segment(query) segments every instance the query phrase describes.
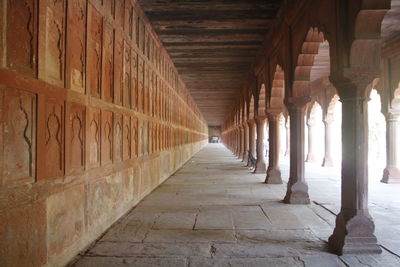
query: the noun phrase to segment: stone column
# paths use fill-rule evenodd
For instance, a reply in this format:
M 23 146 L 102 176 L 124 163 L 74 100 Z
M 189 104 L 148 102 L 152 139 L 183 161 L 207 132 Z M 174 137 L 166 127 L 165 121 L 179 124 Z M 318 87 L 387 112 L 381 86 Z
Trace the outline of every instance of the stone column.
M 358 91 L 356 85 L 347 83 L 337 87 L 341 98 L 342 106 L 342 153 L 341 210 L 336 219 L 336 225 L 333 233 L 329 239 L 329 245 L 333 251 L 340 255 L 342 254 L 381 253 L 381 248 L 377 245 L 377 240 L 374 234 L 374 223 L 368 211 L 368 112 L 367 99 L 364 92 L 367 85 L 358 85 Z
M 314 143 L 315 133 L 314 135 L 315 129 L 315 121 L 314 117 L 310 116 L 307 121 L 308 133 L 308 149 L 307 153 L 306 162 L 312 163 L 315 162 Z
M 397 136 L 398 122 L 399 118 L 399 114 L 389 113 L 386 117 L 386 154 L 387 152 L 386 161 L 387 162 L 386 167 L 383 172 L 383 177 L 381 182 L 386 183 L 400 183 L 400 171 L 397 165 L 397 155 L 398 151 Z
M 325 136 L 324 140 L 325 150 L 324 157 L 322 165 L 324 167 L 332 167 L 333 165 L 332 152 L 332 132 L 333 116 L 331 115 L 326 115 L 324 119 Z
M 248 123 L 244 123 L 243 125 L 244 133 L 244 143 L 243 147 L 242 162 L 246 162 L 247 164 L 248 158 L 249 140 L 249 128 L 247 124 Z
M 289 156 L 290 152 L 290 120 L 289 116 L 288 116 L 285 121 L 286 137 L 286 147 L 284 155 L 285 157 L 288 156 Z
M 304 142 L 305 128 L 305 108 L 310 99 L 308 98 L 290 98 L 287 104 L 290 117 L 290 175 L 287 187 L 287 191 L 284 200 L 285 203 L 294 204 L 309 204 L 310 202 L 308 191 L 308 186 L 305 180 L 304 171 L 305 167 L 304 154 L 305 146 Z
M 255 130 L 256 132 L 255 123 L 253 119 L 252 119 L 248 121 L 249 131 L 249 150 L 251 155 L 255 156 L 256 149 Z M 248 162 L 247 166 L 250 166 L 250 160 L 248 157 Z
M 266 166 L 265 162 L 264 155 L 265 154 L 263 146 L 264 146 L 263 142 L 264 138 L 264 131 L 265 117 L 256 117 L 257 140 L 256 143 L 257 143 L 256 147 L 257 157 L 256 167 L 255 168 L 254 173 L 265 173 L 266 171 Z
M 272 184 L 282 184 L 281 173 L 279 165 L 280 153 L 280 112 L 271 113 L 273 112 L 269 113 L 268 112 L 269 130 L 269 163 L 265 183 Z
M 244 143 L 244 126 L 242 125 L 240 125 L 240 148 L 238 158 L 242 160 L 243 160 Z
M 238 155 L 239 147 L 239 140 L 238 129 L 237 127 L 234 131 L 235 137 L 234 152 L 235 157 L 236 156 Z

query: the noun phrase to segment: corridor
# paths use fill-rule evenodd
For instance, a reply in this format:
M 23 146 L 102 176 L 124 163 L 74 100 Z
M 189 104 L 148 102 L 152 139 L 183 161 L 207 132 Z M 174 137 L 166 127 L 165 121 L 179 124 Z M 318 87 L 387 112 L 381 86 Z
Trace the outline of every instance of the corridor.
M 252 174 L 230 151 L 220 144 L 208 144 L 171 177 L 110 228 L 100 239 L 79 255 L 71 265 L 78 266 L 259 266 L 400 266 L 400 258 L 383 248 L 383 254 L 358 256 L 350 255 L 339 257 L 328 252 L 326 242 L 334 227 L 334 215 L 325 207 L 314 203 L 310 205 L 288 205 L 281 202 L 286 190 L 286 182 L 282 185 L 268 185 L 264 183 L 265 174 Z M 325 185 L 318 189 L 318 181 L 310 181 L 310 195 L 316 199 L 336 202 L 335 191 L 340 192 L 339 188 L 331 187 L 335 180 L 327 179 Z M 385 219 L 385 209 L 376 204 L 372 210 L 378 223 Z M 282 163 L 282 176 L 287 180 L 287 163 Z M 391 228 L 391 233 L 396 237 L 395 228 Z M 383 240 L 378 230 L 378 240 Z

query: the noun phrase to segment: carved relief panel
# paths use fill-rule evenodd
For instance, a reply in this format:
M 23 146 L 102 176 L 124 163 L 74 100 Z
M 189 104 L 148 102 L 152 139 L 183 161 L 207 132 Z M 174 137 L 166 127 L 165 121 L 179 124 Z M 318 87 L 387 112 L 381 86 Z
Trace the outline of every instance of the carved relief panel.
M 132 137 L 131 118 L 128 116 L 124 115 L 123 118 L 123 160 L 127 160 L 131 158 L 132 156 Z
M 69 175 L 76 174 L 84 171 L 85 164 L 85 107 L 79 104 L 74 103 L 70 103 L 67 105 L 66 126 L 66 174 Z
M 132 117 L 131 119 L 132 135 L 132 143 L 131 141 L 132 147 L 132 155 L 133 157 L 137 157 L 138 155 L 138 142 L 139 144 L 138 135 L 139 131 L 138 126 L 138 121 L 136 118 Z
M 3 15 L 6 20 L 6 24 L 0 34 L 1 38 L 4 38 L 5 42 L 0 49 L 0 56 L 4 56 L 5 60 L 2 65 L 6 64 L 6 67 L 12 70 L 17 71 L 26 75 L 36 76 L 37 70 L 37 34 L 38 4 L 37 0 L 20 0 L 18 1 L 2 1 L 0 8 L 0 13 L 3 21 Z M 2 55 L 4 51 L 6 54 Z
M 138 21 L 138 35 L 139 37 L 137 43 L 138 43 L 138 47 L 143 54 L 145 53 L 145 25 L 143 20 L 139 18 Z
M 101 131 L 101 163 L 103 166 L 112 163 L 113 157 L 113 113 L 110 111 L 104 111 L 104 109 L 101 113 L 101 126 L 102 124 Z
M 123 138 L 124 138 L 123 134 L 123 130 L 124 124 L 123 117 L 121 114 L 115 113 L 114 116 L 114 146 L 113 144 L 114 150 L 114 162 L 117 162 L 122 161 L 123 157 Z
M 138 57 L 137 53 L 132 50 L 132 56 L 131 63 L 132 69 L 131 67 L 132 75 L 132 81 L 131 85 L 132 89 L 132 100 L 131 98 L 132 107 L 136 110 L 137 110 L 138 104 L 138 63 Z
M 88 10 L 88 31 L 87 54 L 87 87 L 91 95 L 97 97 L 101 97 L 101 89 L 102 59 L 103 45 L 102 47 L 103 39 L 103 19 L 101 14 L 89 3 Z
M 36 149 L 36 95 L 20 90 L 8 88 L 0 88 L 0 178 L 0 187 L 7 186 L 13 186 L 27 183 L 31 183 L 35 181 Z
M 91 168 L 98 167 L 100 166 L 101 152 L 100 147 L 101 149 L 101 119 L 100 110 L 92 107 L 88 107 L 87 126 L 87 144 L 88 142 L 87 151 L 88 151 L 87 155 L 88 167 Z
M 113 57 L 114 53 L 114 30 L 109 23 L 105 23 L 104 32 L 104 42 L 103 57 L 103 61 L 102 59 L 103 64 L 102 71 L 103 69 L 102 77 L 103 99 L 109 102 L 113 103 L 114 93 L 114 61 Z
M 40 149 L 39 151 L 44 151 L 45 167 L 43 171 L 44 179 L 53 178 L 64 175 L 64 103 L 54 98 L 48 98 L 46 102 L 45 113 L 45 135 L 44 150 Z
M 115 104 L 122 105 L 123 99 L 122 89 L 124 76 L 123 73 L 123 41 L 122 34 L 123 33 L 118 30 L 117 29 L 115 36 L 114 58 L 114 102 Z
M 138 105 L 139 111 L 143 112 L 143 101 L 144 93 L 143 95 L 144 77 L 144 61 L 140 56 L 138 59 Z
M 131 107 L 131 98 L 132 100 L 131 91 L 131 49 L 127 41 L 124 41 L 124 58 L 123 71 L 124 75 L 123 82 L 123 105 L 126 107 Z
M 133 24 L 134 26 L 133 19 L 134 19 L 133 12 L 133 7 L 130 0 L 129 2 L 129 0 L 125 2 L 125 15 L 124 20 L 125 18 L 124 27 L 125 31 L 127 32 L 130 39 L 132 39 L 133 29 Z
M 66 49 L 66 87 L 78 92 L 85 93 L 85 81 L 86 77 L 85 73 L 86 63 L 86 14 L 86 0 L 69 0 L 68 5 L 67 28 L 67 37 L 68 41 Z
M 65 52 L 65 21 L 66 7 L 65 0 L 46 0 L 40 1 L 39 18 L 39 78 L 40 78 L 50 83 L 63 87 L 64 85 Z
M 149 88 L 148 90 L 149 82 L 149 66 L 145 63 L 144 62 L 143 74 L 144 78 L 143 79 L 143 113 L 148 114 L 148 98 Z
M 126 2 L 123 0 L 116 0 L 115 3 L 115 16 L 116 22 L 119 26 L 123 27 L 124 25 L 125 4 L 124 2 Z

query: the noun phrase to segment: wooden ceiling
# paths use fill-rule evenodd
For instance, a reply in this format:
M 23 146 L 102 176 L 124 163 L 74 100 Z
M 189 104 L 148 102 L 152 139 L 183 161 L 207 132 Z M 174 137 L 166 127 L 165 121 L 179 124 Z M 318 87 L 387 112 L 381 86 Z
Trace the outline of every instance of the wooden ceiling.
M 253 62 L 276 15 L 281 4 L 281 0 L 139 0 L 140 4 L 152 24 L 154 29 L 166 48 L 186 85 L 209 125 L 216 126 L 221 124 L 230 108 L 234 103 Z

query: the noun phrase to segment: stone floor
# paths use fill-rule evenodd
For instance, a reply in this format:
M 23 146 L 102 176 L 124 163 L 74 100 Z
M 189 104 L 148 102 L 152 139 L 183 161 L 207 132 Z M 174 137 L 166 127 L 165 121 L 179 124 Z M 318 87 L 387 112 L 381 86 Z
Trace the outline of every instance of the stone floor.
M 400 223 L 399 186 L 376 183 L 371 186 L 371 214 L 375 217 L 378 238 L 382 243 L 383 253 L 379 255 L 347 256 L 338 257 L 327 250 L 326 241 L 333 230 L 335 215 L 339 208 L 340 190 L 339 171 L 333 168 L 321 168 L 316 165 L 307 164 L 306 173 L 310 188 L 310 195 L 314 203 L 310 205 L 286 205 L 281 202 L 286 190 L 286 185 L 267 185 L 263 183 L 265 176 L 253 174 L 221 144 L 210 144 L 191 159 L 185 166 L 147 197 L 135 208 L 113 226 L 95 243 L 86 251 L 80 254 L 71 266 L 262 266 L 400 266 Z M 282 166 L 283 177 L 287 179 L 288 167 L 287 160 L 284 160 Z

